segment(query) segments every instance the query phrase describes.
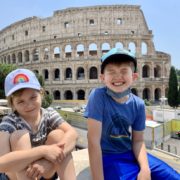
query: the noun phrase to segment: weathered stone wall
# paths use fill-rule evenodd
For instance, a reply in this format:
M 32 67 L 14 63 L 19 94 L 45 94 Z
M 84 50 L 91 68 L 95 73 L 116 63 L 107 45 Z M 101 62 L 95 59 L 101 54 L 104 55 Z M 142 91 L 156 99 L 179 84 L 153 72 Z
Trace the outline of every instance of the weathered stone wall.
M 37 17 L 31 17 L 15 23 L 5 28 L 0 31 L 0 63 L 15 64 L 20 67 L 28 68 L 42 75 L 45 79 L 46 91 L 54 96 L 54 99 L 86 99 L 93 88 L 102 85 L 98 78 L 100 74 L 100 64 L 99 60 L 103 54 L 113 47 L 125 48 L 135 53 L 137 57 L 139 78 L 133 86 L 133 92 L 144 99 L 153 100 L 159 100 L 160 97 L 165 95 L 167 91 L 170 66 L 170 56 L 163 52 L 156 51 L 154 45 L 152 31 L 148 29 L 146 21 L 140 6 L 122 5 L 113 5 L 111 6 L 96 6 L 80 8 L 70 8 L 63 10 L 55 11 L 52 17 L 42 19 Z

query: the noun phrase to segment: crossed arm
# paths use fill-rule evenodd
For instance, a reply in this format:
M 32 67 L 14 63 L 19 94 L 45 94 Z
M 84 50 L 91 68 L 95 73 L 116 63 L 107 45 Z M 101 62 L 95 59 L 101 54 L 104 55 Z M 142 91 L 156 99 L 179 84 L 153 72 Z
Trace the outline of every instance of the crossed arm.
M 34 148 L 26 150 L 14 151 L 1 156 L 0 159 L 0 172 L 7 172 L 9 171 L 14 172 L 23 170 L 26 167 L 33 162 L 39 159 L 44 158 L 54 163 L 56 163 L 61 153 L 61 148 L 59 147 L 60 146 L 56 144 L 54 145 L 49 145 L 51 146 L 44 145 Z
M 61 127 L 59 127 L 64 133 L 64 138 L 60 140 L 62 141 L 60 143 L 56 143 L 52 145 L 44 145 L 29 149 L 16 151 L 11 152 L 10 147 L 10 134 L 7 132 L 0 132 L 0 146 L 4 148 L 0 148 L 0 172 L 9 172 L 7 171 L 15 172 L 20 171 L 28 167 L 30 164 L 43 158 L 53 163 L 57 163 L 62 160 L 62 153 L 66 155 L 68 153 L 72 151 L 75 145 L 77 137 L 77 134 L 75 130 L 67 123 L 62 123 Z M 62 148 L 62 147 L 63 142 L 64 143 L 64 147 Z

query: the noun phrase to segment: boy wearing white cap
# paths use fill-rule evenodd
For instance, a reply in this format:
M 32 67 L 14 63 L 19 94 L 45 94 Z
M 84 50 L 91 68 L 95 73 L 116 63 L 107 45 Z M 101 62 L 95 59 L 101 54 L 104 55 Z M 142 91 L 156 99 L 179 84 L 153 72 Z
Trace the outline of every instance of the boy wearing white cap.
M 165 163 L 150 155 L 147 155 L 143 137 L 143 131 L 145 128 L 145 108 L 144 101 L 138 97 L 132 94 L 130 88 L 132 84 L 137 78 L 137 61 L 134 55 L 130 52 L 123 49 L 114 48 L 101 57 L 101 74 L 100 78 L 106 87 L 97 88 L 92 91 L 90 95 L 84 116 L 88 118 L 88 147 L 91 171 L 93 180 L 138 180 L 151 180 L 161 179 L 176 180 L 180 179 L 180 175 Z
M 76 179 L 74 166 L 73 161 L 71 154 L 76 142 L 77 136 L 75 129 L 62 119 L 58 112 L 57 112 L 51 108 L 43 109 L 41 106 L 42 96 L 43 92 L 38 80 L 33 72 L 27 69 L 16 69 L 7 75 L 5 82 L 5 94 L 12 109 L 12 113 L 4 117 L 0 125 L 0 146 L 5 148 L 0 148 L 0 155 L 6 154 L 12 151 L 22 150 L 26 150 L 43 145 L 47 145 L 58 144 L 59 150 L 60 152 L 56 163 L 52 163 L 52 162 L 45 158 L 41 158 L 37 159 L 32 163 L 22 169 L 24 170 L 19 171 L 14 174 L 10 173 L 11 171 L 11 166 L 9 171 L 4 173 L 10 178 L 14 180 L 15 178 L 20 179 L 26 180 L 34 178 L 40 179 L 42 177 L 46 178 L 50 178 L 56 171 L 60 178 L 66 180 L 70 179 L 74 180 Z

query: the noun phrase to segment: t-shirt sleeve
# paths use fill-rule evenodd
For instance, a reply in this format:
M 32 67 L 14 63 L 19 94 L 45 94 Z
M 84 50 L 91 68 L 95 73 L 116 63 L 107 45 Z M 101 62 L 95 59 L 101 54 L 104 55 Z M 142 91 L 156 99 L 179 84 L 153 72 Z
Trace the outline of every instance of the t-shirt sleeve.
M 94 119 L 98 121 L 102 121 L 103 119 L 103 113 L 104 109 L 103 96 L 102 92 L 98 89 L 93 89 L 89 97 L 85 112 L 84 113 L 84 117 L 89 118 L 90 118 Z
M 47 108 L 48 113 L 49 117 L 48 121 L 50 126 L 51 126 L 52 129 L 56 129 L 61 123 L 65 122 L 65 121 L 57 111 L 51 108 Z
M 0 124 L 0 131 L 3 131 L 11 133 L 15 131 L 16 129 L 15 125 L 13 124 L 11 120 L 13 118 L 9 116 L 4 116 L 1 123 Z
M 145 106 L 143 101 L 140 102 L 142 103 L 139 103 L 137 111 L 137 114 L 134 122 L 132 126 L 132 129 L 136 131 L 143 131 L 145 128 L 145 122 L 146 118 L 145 111 Z

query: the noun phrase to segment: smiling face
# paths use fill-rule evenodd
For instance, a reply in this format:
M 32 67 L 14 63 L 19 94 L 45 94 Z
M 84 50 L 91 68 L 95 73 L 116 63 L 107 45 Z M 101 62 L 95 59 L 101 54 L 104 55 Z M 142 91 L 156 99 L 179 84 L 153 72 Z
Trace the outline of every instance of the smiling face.
M 137 73 L 134 73 L 134 69 L 133 64 L 132 62 L 122 62 L 120 63 L 110 63 L 105 66 L 103 74 L 102 73 L 100 77 L 102 81 L 109 89 L 110 89 L 115 92 L 119 93 L 123 92 L 129 88 L 132 84 L 135 79 L 137 79 Z
M 26 120 L 27 119 L 31 119 L 35 118 L 36 119 L 39 115 L 40 117 L 41 100 L 41 95 L 40 91 L 39 91 L 32 89 L 29 88 L 21 90 L 13 95 L 12 100 L 12 107 L 16 112 L 17 110 L 18 114 Z

